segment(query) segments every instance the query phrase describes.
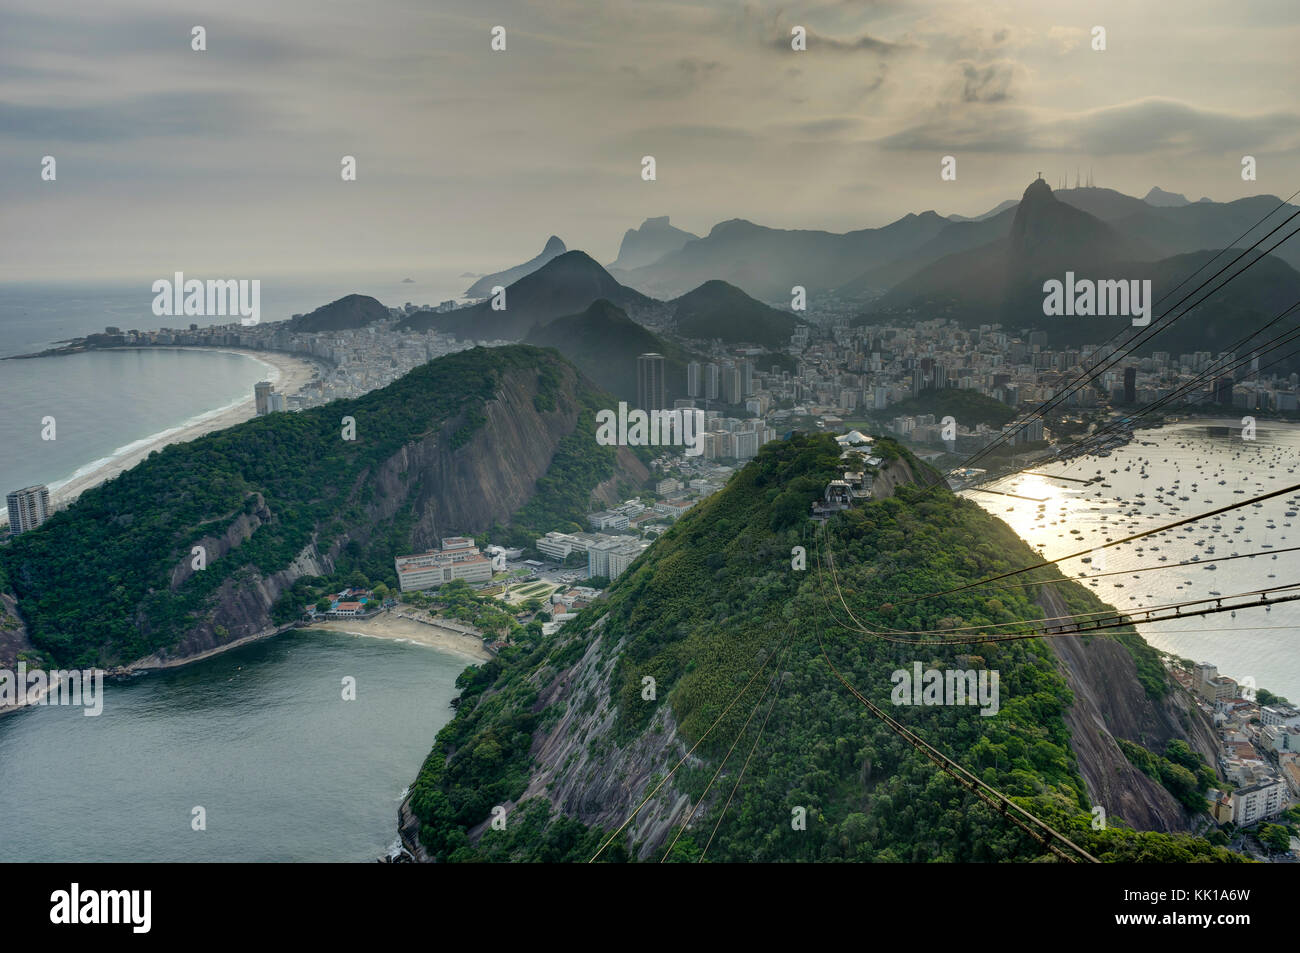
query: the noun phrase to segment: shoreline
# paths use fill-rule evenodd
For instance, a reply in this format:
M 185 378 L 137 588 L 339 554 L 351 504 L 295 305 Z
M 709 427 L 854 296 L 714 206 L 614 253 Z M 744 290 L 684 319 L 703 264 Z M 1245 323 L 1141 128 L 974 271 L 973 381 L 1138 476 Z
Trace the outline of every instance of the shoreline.
M 471 662 L 480 663 L 490 660 L 493 656 L 483 645 L 481 638 L 434 624 L 419 622 L 385 612 L 370 619 L 331 620 L 298 627 L 304 631 L 321 630 L 361 637 L 377 638 L 417 644 L 436 649 L 461 657 Z
M 155 451 L 174 443 L 187 442 L 215 431 L 225 429 L 255 417 L 255 398 L 251 393 L 238 401 L 212 410 L 189 422 L 173 426 L 119 448 L 122 452 L 84 465 L 65 480 L 49 484 L 51 504 L 56 510 L 70 505 L 84 492 L 132 468 Z M 296 393 L 315 376 L 320 365 L 308 358 L 277 351 L 260 351 L 235 347 L 151 346 L 147 350 L 177 350 L 230 353 L 252 358 L 268 368 L 267 378 L 285 395 Z M 8 525 L 7 513 L 0 513 L 0 525 Z M 142 348 L 114 348 L 104 350 L 138 350 Z

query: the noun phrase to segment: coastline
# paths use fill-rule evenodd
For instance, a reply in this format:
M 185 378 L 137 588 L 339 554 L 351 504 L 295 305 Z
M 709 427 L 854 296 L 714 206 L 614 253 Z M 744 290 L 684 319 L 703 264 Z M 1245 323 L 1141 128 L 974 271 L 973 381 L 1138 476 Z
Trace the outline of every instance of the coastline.
M 166 429 L 127 446 L 125 452 L 87 464 L 66 480 L 50 484 L 51 504 L 58 510 L 75 501 L 82 493 L 132 468 L 153 452 L 173 443 L 188 442 L 206 434 L 242 423 L 255 417 L 255 398 L 251 393 L 246 397 L 229 405 L 212 410 L 195 420 Z M 267 379 L 276 385 L 277 390 L 286 394 L 297 393 L 315 374 L 319 365 L 307 358 L 280 352 L 229 347 L 213 348 L 186 346 L 148 348 L 154 350 L 215 351 L 236 354 L 254 359 L 268 368 Z M 0 513 L 0 524 L 7 525 L 7 513 Z
M 490 660 L 493 656 L 483 645 L 481 638 L 433 624 L 416 621 L 385 612 L 371 619 L 331 620 L 299 627 L 306 631 L 323 630 L 360 637 L 369 637 L 420 644 L 459 656 L 471 662 L 480 663 Z

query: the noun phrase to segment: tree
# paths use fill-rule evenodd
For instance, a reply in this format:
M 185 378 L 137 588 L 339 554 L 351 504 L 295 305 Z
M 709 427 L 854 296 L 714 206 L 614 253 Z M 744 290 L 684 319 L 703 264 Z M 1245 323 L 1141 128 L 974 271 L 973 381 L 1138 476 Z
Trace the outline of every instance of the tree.
M 376 599 L 382 602 L 388 598 L 390 594 L 390 589 L 384 582 L 378 582 L 373 589 L 373 593 Z
M 323 597 L 316 602 L 315 607 L 317 611 L 322 613 L 327 612 L 332 608 L 332 602 L 327 598 Z

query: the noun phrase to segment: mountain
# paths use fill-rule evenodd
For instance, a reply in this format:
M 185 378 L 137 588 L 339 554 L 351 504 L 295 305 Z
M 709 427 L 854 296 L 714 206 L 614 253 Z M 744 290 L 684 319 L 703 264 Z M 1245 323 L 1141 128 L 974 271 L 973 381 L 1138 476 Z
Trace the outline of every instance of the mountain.
M 763 301 L 790 301 L 793 286 L 802 286 L 813 296 L 826 293 L 855 278 L 875 264 L 902 259 L 952 223 L 930 210 L 919 215 L 910 214 L 884 227 L 840 234 L 825 231 L 773 229 L 740 219 L 718 223 L 705 238 L 689 242 L 652 264 L 619 274 L 628 285 L 660 298 L 677 297 L 711 279 L 720 279 Z
M 955 214 L 947 216 L 949 221 L 958 222 L 979 222 L 996 216 L 1009 209 L 1013 209 L 1018 204 L 1016 200 L 1012 199 L 1008 199 L 1000 203 L 992 209 L 981 215 L 973 217 L 967 217 Z
M 720 280 L 710 280 L 684 295 L 669 302 L 674 330 L 683 337 L 705 340 L 719 339 L 725 343 L 751 343 L 777 350 L 784 349 L 797 326 L 804 323 L 791 313 L 776 309 L 757 301 L 735 286 Z
M 1149 250 L 1130 242 L 1105 223 L 1083 211 L 1057 200 L 1046 182 L 1039 179 L 1030 184 L 1015 211 L 1007 237 L 943 257 L 896 285 L 874 305 L 877 312 L 919 310 L 935 314 L 949 314 L 969 323 L 1003 319 L 1007 314 L 1021 314 L 1010 303 L 1022 304 L 1028 288 L 1038 289 L 1038 317 L 1042 318 L 1042 280 L 1051 277 L 1062 278 L 1068 269 L 1081 276 L 1114 267 L 1115 263 L 1149 256 Z M 1036 323 L 1030 314 L 1022 319 L 1027 323 Z
M 557 318 L 582 312 L 593 302 L 603 298 L 629 312 L 655 308 L 656 302 L 637 291 L 619 284 L 605 269 L 584 252 L 575 250 L 555 257 L 540 268 L 505 287 L 505 310 L 493 310 L 489 300 L 446 313 L 419 312 L 405 319 L 400 326 L 418 331 L 435 330 L 469 340 L 523 340 L 535 325 L 544 325 Z
M 1191 204 L 1183 194 L 1167 192 L 1157 187 L 1153 187 L 1142 200 L 1148 204 L 1157 207 L 1177 207 Z
M 1019 203 L 1012 201 L 1008 207 L 987 218 L 952 223 L 904 257 L 890 260 L 872 267 L 837 289 L 835 294 L 845 298 L 871 297 L 880 294 L 934 262 L 948 255 L 985 245 L 1008 235 Z
M 1025 633 L 1043 615 L 1099 610 L 1101 603 L 1085 588 L 1047 569 L 1027 588 L 950 590 L 1038 560 L 1007 525 L 950 492 L 901 445 L 882 437 L 872 447 L 880 461 L 870 499 L 827 523 L 805 571 L 792 567 L 792 547 L 809 546 L 809 505 L 840 472 L 840 448 L 829 434 L 770 442 L 718 492 L 689 511 L 616 580 L 607 594 L 551 636 L 540 632 L 463 678 L 457 714 L 440 732 L 399 813 L 402 841 L 418 858 L 445 861 L 614 861 L 1051 861 L 1043 847 L 936 768 L 858 702 L 856 692 L 1103 860 L 1229 860 L 1228 852 L 1183 833 L 1194 824 L 1193 808 L 1214 774 L 1202 759 L 1217 750 L 1213 728 L 1185 693 L 1175 690 L 1157 655 L 1132 631 L 1089 638 L 908 645 L 873 637 L 872 632 L 999 624 Z M 970 706 L 897 704 L 892 673 L 910 674 L 914 667 L 1000 673 L 1000 716 L 983 718 Z M 1143 761 L 1186 763 L 1179 797 L 1135 768 L 1126 752 Z M 950 591 L 950 595 L 895 605 L 899 593 Z M 1107 830 L 1092 830 L 1091 804 L 1107 804 Z M 491 822 L 499 805 L 509 820 L 502 830 Z M 826 549 L 834 551 L 835 578 L 827 568 Z
M 1141 200 L 1112 189 L 1096 187 L 1078 187 L 1070 189 L 1063 189 L 1052 191 L 1053 196 L 1060 202 L 1085 212 L 1101 221 L 1113 224 L 1129 216 L 1151 211 L 1151 207 Z
M 605 299 L 594 301 L 583 313 L 558 318 L 543 326 L 534 327 L 525 340 L 528 345 L 556 348 L 596 385 L 618 398 L 636 407 L 637 395 L 636 358 L 643 353 L 659 353 L 665 356 L 665 384 L 669 400 L 686 396 L 686 364 L 693 357 L 675 344 L 660 337 L 631 319 L 617 306 Z
M 671 226 L 668 216 L 647 218 L 638 229 L 629 229 L 624 235 L 617 260 L 607 267 L 611 270 L 628 270 L 652 264 L 667 254 L 678 250 L 690 241 L 697 240 L 700 236 Z
M 327 332 L 359 328 L 377 321 L 390 319 L 390 311 L 374 297 L 357 294 L 351 294 L 318 308 L 310 313 L 294 317 L 289 323 L 289 331 L 297 333 Z
M 1064 280 L 1067 270 L 1080 279 L 1151 280 L 1156 317 L 1231 259 L 1226 255 L 1192 282 L 1188 279 L 1217 256 L 1213 250 L 1160 257 L 1147 242 L 1124 232 L 1132 217 L 1109 224 L 1057 198 L 1044 181 L 1038 180 L 1030 185 L 1018 206 L 1007 237 L 936 260 L 880 297 L 858 324 L 872 323 L 878 313 L 901 313 L 951 317 L 966 325 L 1000 322 L 1014 329 L 1027 328 L 1047 331 L 1052 348 L 1103 343 L 1132 322 L 1128 316 L 1068 317 L 1043 314 L 1043 282 L 1049 279 Z M 1300 274 L 1282 259 L 1270 255 L 1206 298 L 1193 318 L 1181 319 L 1137 348 L 1140 355 L 1155 350 L 1221 350 L 1252 328 L 1257 328 L 1300 297 Z M 1194 205 L 1176 209 L 1150 210 L 1155 213 L 1204 214 L 1209 210 Z M 1222 206 L 1214 215 L 1219 226 L 1224 222 Z M 1291 369 L 1299 363 L 1291 356 L 1282 366 Z M 1286 322 L 1269 333 L 1285 330 L 1293 322 Z M 1269 360 L 1284 356 L 1274 352 Z
M 491 289 L 496 286 L 506 287 L 540 268 L 555 258 L 566 252 L 565 242 L 552 234 L 545 244 L 541 253 L 527 262 L 499 272 L 482 276 L 466 291 L 465 296 L 471 298 L 484 298 L 491 294 Z
M 0 549 L 0 609 L 16 604 L 31 650 L 68 665 L 162 664 L 266 634 L 300 617 L 304 606 L 358 572 L 395 590 L 394 556 L 429 549 L 443 536 L 496 532 L 500 541 L 526 542 L 551 529 L 580 526 L 591 505 L 606 506 L 642 485 L 648 474 L 635 452 L 596 444 L 594 414 L 613 400 L 584 381 L 573 366 L 552 351 L 515 346 L 459 352 L 425 364 L 383 389 L 302 412 L 272 414 L 160 451 L 123 474 L 85 493 L 66 510 Z M 207 566 L 196 572 L 192 548 L 203 547 Z M 339 421 L 355 426 L 351 440 Z

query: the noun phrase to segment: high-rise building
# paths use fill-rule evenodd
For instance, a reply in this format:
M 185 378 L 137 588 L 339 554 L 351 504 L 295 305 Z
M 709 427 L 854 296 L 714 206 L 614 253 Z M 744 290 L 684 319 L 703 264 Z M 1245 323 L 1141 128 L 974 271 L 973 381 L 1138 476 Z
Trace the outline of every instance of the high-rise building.
M 1137 369 L 1134 367 L 1127 367 L 1124 372 L 1124 402 L 1127 404 L 1132 404 L 1136 402 L 1136 375 Z
M 270 398 L 273 388 L 272 382 L 266 381 L 260 381 L 255 384 L 255 412 L 257 416 L 265 415 L 270 412 Z
M 753 368 L 752 363 L 748 360 L 743 360 L 739 363 L 740 383 L 740 397 L 747 397 L 753 395 L 754 391 L 753 382 Z
M 741 390 L 741 377 L 739 368 L 733 364 L 728 364 L 723 366 L 721 373 L 721 395 L 723 402 L 730 405 L 740 403 L 742 397 Z
M 646 353 L 637 357 L 637 391 L 638 407 L 643 410 L 656 410 L 668 408 L 664 379 L 665 359 L 660 353 Z
M 33 485 L 7 494 L 8 513 L 10 530 L 14 535 L 36 528 L 48 519 L 51 509 L 48 487 L 44 485 Z
M 1233 402 L 1233 381 L 1231 377 L 1227 376 L 1219 376 L 1215 382 L 1215 403 L 1230 406 Z
M 702 396 L 701 385 L 701 366 L 699 362 L 693 361 L 687 365 L 687 396 L 693 398 Z
M 703 366 L 703 385 L 704 397 L 708 400 L 717 400 L 719 396 L 719 367 L 713 363 L 708 363 Z

